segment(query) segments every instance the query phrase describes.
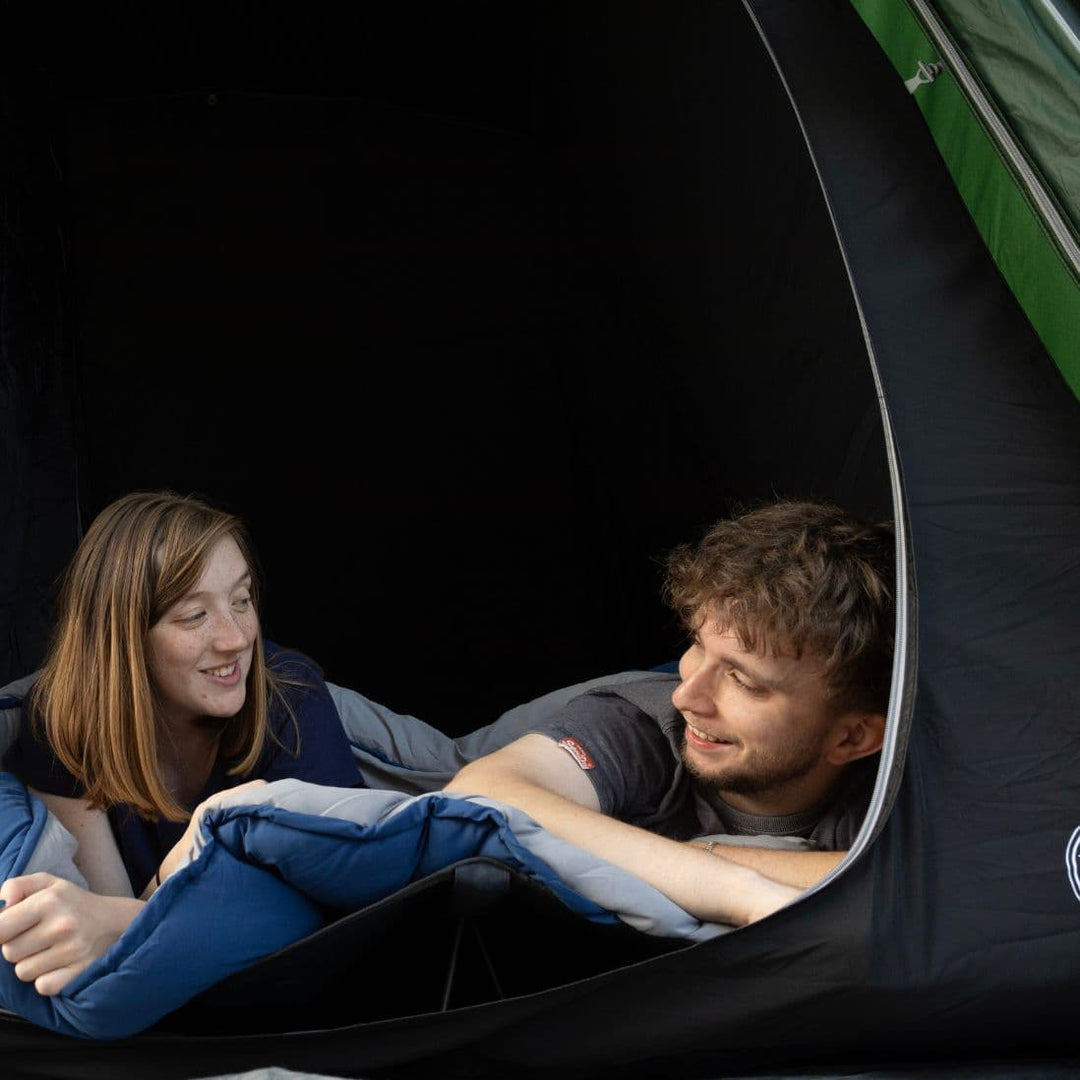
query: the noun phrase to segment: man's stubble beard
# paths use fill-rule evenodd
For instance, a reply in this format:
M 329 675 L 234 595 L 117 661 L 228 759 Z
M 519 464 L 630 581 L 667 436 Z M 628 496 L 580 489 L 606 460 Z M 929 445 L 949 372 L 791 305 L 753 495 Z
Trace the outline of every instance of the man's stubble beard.
M 702 769 L 688 754 L 684 736 L 680 741 L 680 755 L 686 769 L 695 780 L 719 794 L 756 795 L 782 787 L 805 776 L 815 768 L 820 760 L 820 747 L 800 748 L 800 753 L 786 760 L 774 760 L 746 766 L 722 766 L 713 770 Z

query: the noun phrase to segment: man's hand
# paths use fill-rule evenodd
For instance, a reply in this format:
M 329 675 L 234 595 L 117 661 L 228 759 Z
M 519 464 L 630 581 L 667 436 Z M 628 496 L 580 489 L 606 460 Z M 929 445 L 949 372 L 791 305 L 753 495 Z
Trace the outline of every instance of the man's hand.
M 72 979 L 111 947 L 143 907 L 143 902 L 131 898 L 97 895 L 49 873 L 37 873 L 7 880 L 0 888 L 0 898 L 6 905 L 0 912 L 0 952 L 5 960 L 13 964 L 16 977 L 25 982 L 32 982 L 39 993 L 47 996 L 56 994 Z

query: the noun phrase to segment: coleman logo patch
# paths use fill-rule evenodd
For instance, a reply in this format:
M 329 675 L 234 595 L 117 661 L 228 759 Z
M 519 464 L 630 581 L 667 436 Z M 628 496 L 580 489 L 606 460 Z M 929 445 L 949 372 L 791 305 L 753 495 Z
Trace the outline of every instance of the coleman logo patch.
M 1067 844 L 1065 862 L 1069 883 L 1076 898 L 1080 901 L 1080 826 L 1072 834 Z
M 590 770 L 595 768 L 595 762 L 582 745 L 575 738 L 568 736 L 559 740 L 557 745 L 568 752 L 582 770 Z

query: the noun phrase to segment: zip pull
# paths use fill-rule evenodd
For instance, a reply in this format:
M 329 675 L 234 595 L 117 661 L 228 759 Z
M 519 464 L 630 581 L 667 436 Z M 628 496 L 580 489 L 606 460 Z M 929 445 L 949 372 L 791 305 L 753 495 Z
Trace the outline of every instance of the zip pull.
M 913 94 L 920 86 L 931 83 L 944 71 L 944 65 L 939 62 L 933 62 L 929 64 L 919 61 L 916 75 L 906 80 L 905 85 L 908 91 Z

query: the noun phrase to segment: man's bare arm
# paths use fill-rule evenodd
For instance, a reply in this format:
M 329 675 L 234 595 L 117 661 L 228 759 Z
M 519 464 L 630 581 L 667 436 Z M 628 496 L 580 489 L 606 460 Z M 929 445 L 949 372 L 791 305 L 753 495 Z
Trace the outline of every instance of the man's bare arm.
M 692 914 L 705 921 L 743 925 L 766 916 L 799 896 L 799 890 L 732 861 L 718 858 L 696 846 L 679 843 L 601 814 L 591 784 L 568 755 L 546 736 L 527 735 L 505 747 L 464 767 L 444 789 L 458 794 L 483 795 L 521 808 L 552 834 L 618 866 L 649 883 Z
M 711 854 L 753 869 L 774 879 L 801 889 L 809 888 L 837 866 L 846 855 L 846 851 L 820 851 L 775 849 L 746 845 L 718 844 L 712 848 Z M 704 848 L 704 842 L 694 840 L 689 844 Z

